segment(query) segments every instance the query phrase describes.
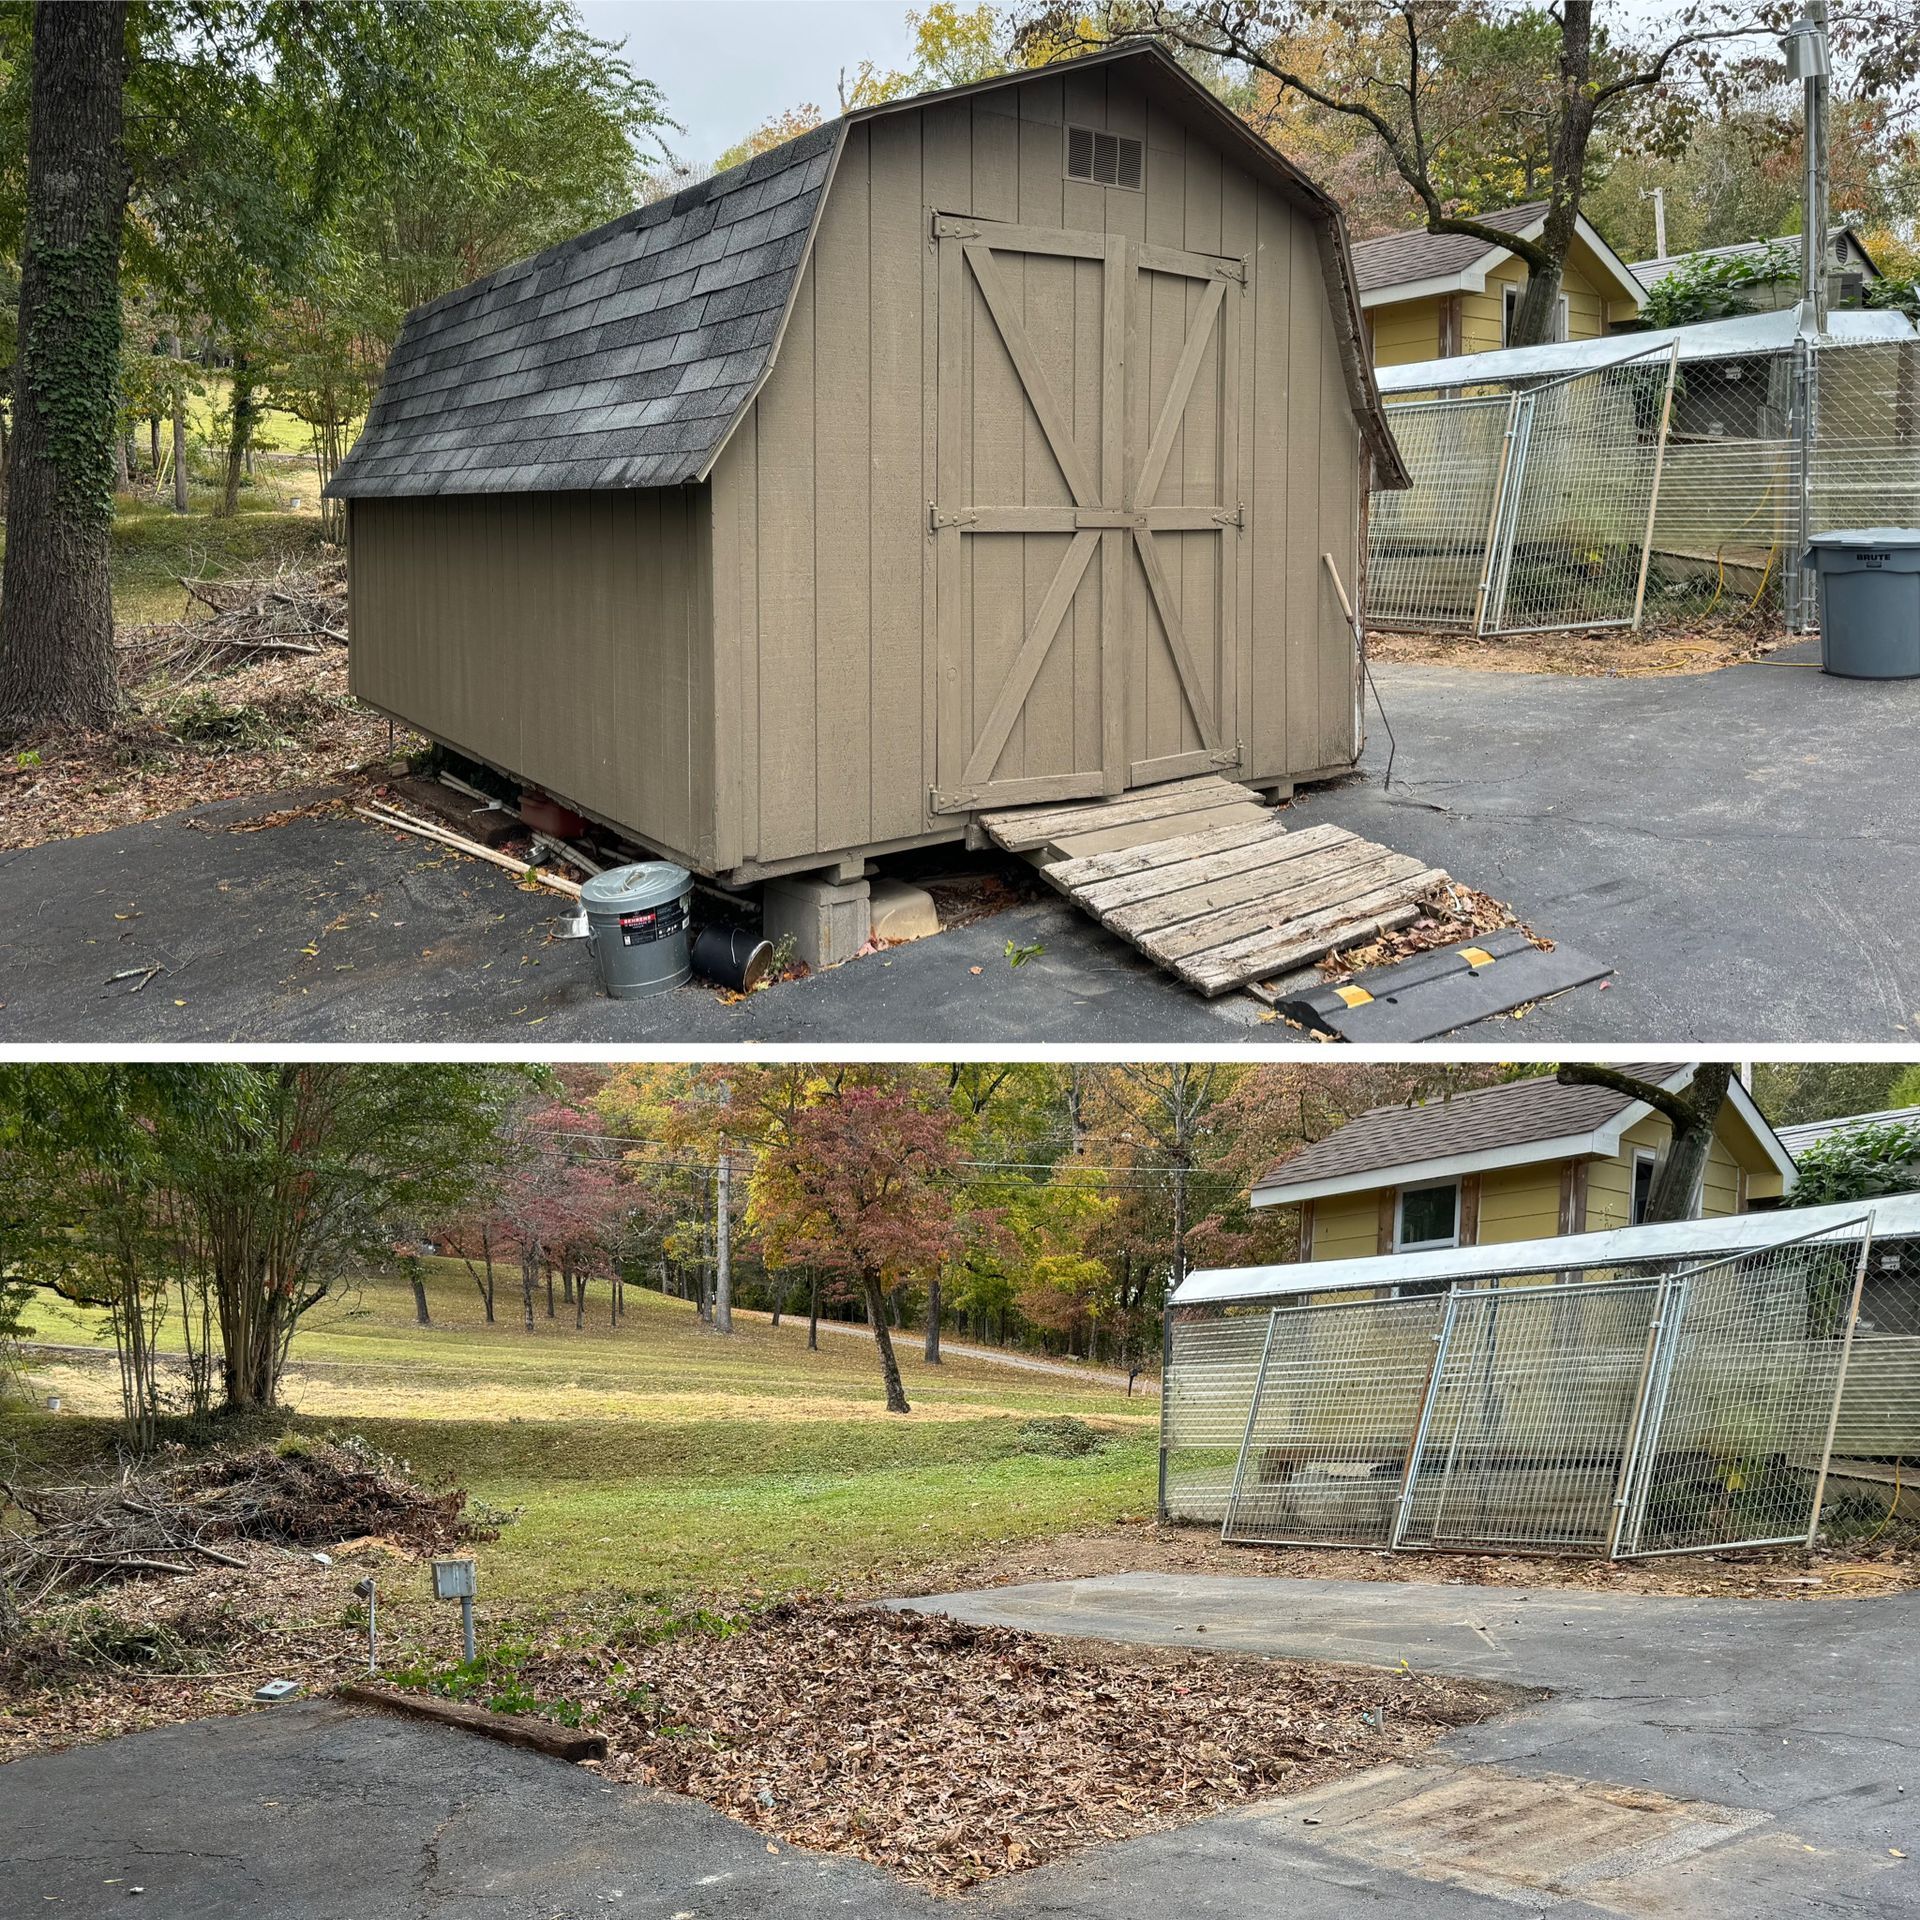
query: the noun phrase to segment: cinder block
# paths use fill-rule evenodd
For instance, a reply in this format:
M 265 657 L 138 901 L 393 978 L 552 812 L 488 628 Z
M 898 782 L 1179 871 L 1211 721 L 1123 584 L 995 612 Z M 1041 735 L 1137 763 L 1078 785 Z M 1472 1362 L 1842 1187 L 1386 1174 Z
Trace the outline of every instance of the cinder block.
M 933 897 L 923 889 L 901 880 L 881 878 L 870 882 L 870 936 L 877 941 L 911 941 L 938 933 L 941 927 Z
M 776 944 L 791 936 L 794 957 L 815 971 L 836 966 L 853 957 L 870 938 L 870 884 L 867 880 L 837 881 L 816 876 L 798 876 L 769 880 L 763 887 L 763 933 Z

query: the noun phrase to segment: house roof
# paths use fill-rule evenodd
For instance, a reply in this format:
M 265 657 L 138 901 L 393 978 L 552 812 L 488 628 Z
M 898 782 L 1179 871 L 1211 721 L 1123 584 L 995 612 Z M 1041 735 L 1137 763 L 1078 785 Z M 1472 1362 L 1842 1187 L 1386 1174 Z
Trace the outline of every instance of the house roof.
M 1498 250 L 1477 236 L 1454 233 L 1433 233 L 1424 228 L 1416 228 L 1354 243 L 1353 251 L 1357 280 L 1363 294 L 1387 287 L 1397 287 L 1459 272 Z M 1483 223 L 1519 234 L 1543 221 L 1548 203 L 1539 201 L 1476 215 Z
M 1485 291 L 1488 270 L 1509 256 L 1510 250 L 1470 235 L 1413 229 L 1357 243 L 1353 250 L 1363 308 L 1434 294 Z M 1640 281 L 1584 216 L 1575 215 L 1575 233 L 1596 258 L 1618 297 L 1638 302 L 1644 290 Z M 1481 222 L 1524 239 L 1535 239 L 1544 228 L 1548 202 L 1537 201 L 1474 215 Z
M 1781 247 L 1796 263 L 1800 255 L 1801 235 L 1795 234 L 1692 250 L 1629 263 L 1631 272 L 1644 286 L 1648 287 L 1693 259 L 1728 259 L 1759 255 L 1773 247 Z M 1844 237 L 1850 240 L 1877 277 L 1881 271 L 1857 231 L 1845 224 L 1829 229 L 1829 244 Z
M 1609 1156 L 1618 1151 L 1620 1135 L 1651 1111 L 1645 1104 L 1607 1088 L 1563 1085 L 1548 1075 L 1465 1092 L 1428 1105 L 1371 1108 L 1272 1168 L 1252 1189 L 1255 1206 L 1294 1204 L 1326 1196 L 1589 1154 Z M 1735 1082 L 1728 1097 L 1786 1182 L 1792 1182 L 1792 1162 L 1743 1088 Z M 1671 1089 L 1683 1088 L 1695 1071 L 1693 1064 L 1645 1063 L 1620 1066 L 1620 1072 Z
M 1920 1236 L 1920 1195 L 1900 1195 L 1819 1207 L 1783 1209 L 1509 1242 L 1330 1261 L 1191 1271 L 1172 1297 L 1172 1306 L 1248 1304 L 1351 1290 L 1455 1280 L 1474 1285 L 1501 1275 L 1526 1276 L 1581 1269 L 1610 1270 L 1640 1262 L 1687 1266 L 1816 1236 L 1855 1237 L 1862 1218 L 1871 1219 L 1873 1235 L 1882 1240 Z
M 1840 1117 L 1776 1128 L 1776 1135 L 1797 1161 L 1805 1150 L 1830 1137 L 1885 1126 L 1920 1126 L 1920 1105 Z
M 1628 1097 L 1605 1088 L 1562 1085 L 1549 1075 L 1470 1090 L 1427 1104 L 1380 1106 L 1357 1114 L 1320 1141 L 1308 1144 L 1270 1169 L 1256 1185 L 1256 1194 L 1272 1205 L 1303 1184 L 1321 1187 L 1330 1180 L 1363 1184 L 1364 1177 L 1491 1149 L 1558 1141 L 1569 1135 L 1590 1133 L 1632 1103 Z M 1686 1069 L 1670 1064 L 1634 1064 L 1619 1071 L 1665 1085 Z
M 849 127 L 936 101 L 1030 83 L 1037 72 L 1026 70 L 858 110 L 658 203 L 634 211 L 416 309 L 405 321 L 360 437 L 326 488 L 340 498 L 621 489 L 687 484 L 705 478 L 772 366 Z M 1150 41 L 1078 57 L 1074 70 L 1126 64 L 1155 98 L 1201 116 L 1247 165 L 1314 218 L 1350 402 L 1374 459 L 1377 485 L 1409 485 L 1372 377 L 1344 225 L 1336 203 Z

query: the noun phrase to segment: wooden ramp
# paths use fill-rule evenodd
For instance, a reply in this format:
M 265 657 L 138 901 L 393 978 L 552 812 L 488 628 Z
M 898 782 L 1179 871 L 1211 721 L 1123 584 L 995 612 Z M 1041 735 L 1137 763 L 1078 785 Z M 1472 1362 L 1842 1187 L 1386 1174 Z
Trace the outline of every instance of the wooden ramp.
M 1309 964 L 1329 952 L 1415 920 L 1421 897 L 1449 881 L 1446 873 L 1329 824 L 1289 832 L 1251 790 L 1217 776 L 1204 776 L 1109 800 L 1012 810 L 980 816 L 980 827 L 1002 848 L 1027 855 L 1078 907 L 1209 998 Z

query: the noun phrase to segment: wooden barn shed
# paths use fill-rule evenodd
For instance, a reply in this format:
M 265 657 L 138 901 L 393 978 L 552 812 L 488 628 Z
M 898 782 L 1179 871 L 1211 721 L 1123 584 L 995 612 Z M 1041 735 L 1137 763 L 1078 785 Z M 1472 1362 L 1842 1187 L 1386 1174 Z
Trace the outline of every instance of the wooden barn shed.
M 960 836 L 978 809 L 1120 792 L 1209 769 L 1271 787 L 1349 767 L 1359 748 L 1356 644 L 1322 555 L 1357 592 L 1368 486 L 1406 484 L 1365 357 L 1348 246 L 1335 204 L 1155 47 L 1141 45 L 860 111 L 418 309 L 406 322 L 363 433 L 331 485 L 348 503 L 353 691 L 375 707 L 705 873 L 741 881 L 824 868 L 852 875 L 867 855 Z

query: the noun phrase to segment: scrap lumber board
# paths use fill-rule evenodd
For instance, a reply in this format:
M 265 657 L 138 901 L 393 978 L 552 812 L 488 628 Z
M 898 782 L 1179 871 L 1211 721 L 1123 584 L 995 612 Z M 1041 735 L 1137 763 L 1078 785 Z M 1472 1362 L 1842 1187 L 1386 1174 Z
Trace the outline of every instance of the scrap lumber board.
M 1421 898 L 1449 881 L 1445 872 L 1328 823 L 1289 833 L 1271 809 L 1253 804 L 1249 790 L 1210 775 L 1112 801 L 1049 806 L 982 816 L 982 826 L 1000 846 L 1025 853 L 1071 901 L 1194 989 L 1210 998 L 1311 962 L 1329 951 L 1407 924 L 1419 916 Z

